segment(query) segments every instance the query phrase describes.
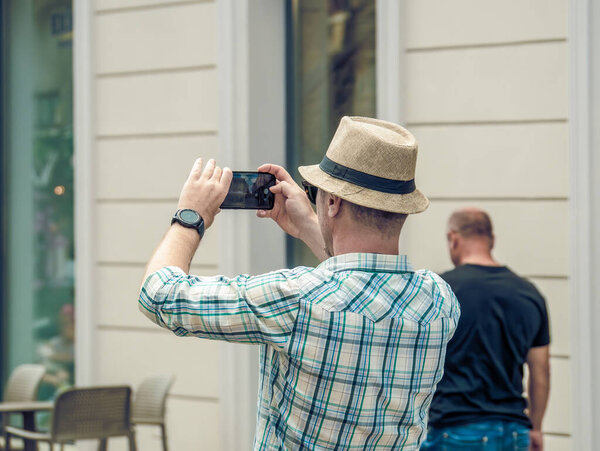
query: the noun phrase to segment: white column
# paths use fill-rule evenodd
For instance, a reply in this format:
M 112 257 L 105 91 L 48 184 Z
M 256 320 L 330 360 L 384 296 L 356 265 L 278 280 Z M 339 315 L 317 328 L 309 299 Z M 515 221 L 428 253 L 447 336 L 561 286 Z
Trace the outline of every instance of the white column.
M 589 122 L 591 126 L 590 157 L 590 222 L 591 240 L 590 244 L 591 256 L 591 263 L 589 268 L 591 292 L 590 303 L 592 307 L 592 314 L 590 319 L 592 334 L 591 353 L 589 357 L 591 364 L 592 374 L 590 391 L 593 410 L 592 414 L 593 434 L 590 440 L 595 449 L 600 441 L 600 395 L 599 385 L 600 377 L 600 330 L 598 326 L 600 322 L 600 187 L 600 5 L 598 1 L 590 1 L 590 46 L 589 50 L 590 66 L 590 118 Z
M 95 347 L 93 338 L 95 329 L 94 312 L 94 271 L 95 267 L 94 232 L 94 210 L 95 202 L 93 161 L 94 161 L 93 94 L 93 69 L 92 65 L 93 7 L 91 0 L 78 0 L 73 3 L 73 69 L 74 91 L 73 95 L 74 127 L 74 211 L 75 269 L 75 384 L 82 386 L 93 384 Z M 77 443 L 78 450 L 93 451 L 95 443 L 87 441 Z
M 75 247 L 75 304 L 76 308 L 75 379 L 77 385 L 86 385 L 92 383 L 94 354 L 93 341 L 93 334 L 95 327 L 93 309 L 95 253 L 93 248 L 94 238 L 94 208 L 95 204 L 93 158 L 94 139 L 93 124 L 93 81 L 92 60 L 93 8 L 90 0 L 73 1 L 74 36 L 73 47 L 74 111 L 74 193 Z
M 403 24 L 404 0 L 376 0 L 376 78 L 377 114 L 378 118 L 396 123 L 402 123 L 404 119 L 403 91 L 404 87 L 403 67 L 404 57 L 404 28 Z
M 569 32 L 570 52 L 570 89 L 571 209 L 571 296 L 573 308 L 573 364 L 572 369 L 573 391 L 573 450 L 593 450 L 600 439 L 600 392 L 597 387 L 600 376 L 600 358 L 597 350 L 600 345 L 600 332 L 597 325 L 600 320 L 600 285 L 598 274 L 600 262 L 600 131 L 597 126 L 600 119 L 600 59 L 598 55 L 600 48 L 600 7 L 597 2 L 585 0 L 571 0 Z
M 219 130 L 221 163 L 235 170 L 255 170 L 261 162 L 285 163 L 285 64 L 284 3 L 279 0 L 218 0 L 219 16 Z M 221 347 L 221 413 L 222 449 L 234 451 L 251 449 L 254 436 L 258 385 L 258 347 L 224 343 Z M 255 217 L 252 211 L 226 211 L 222 216 L 220 271 L 229 276 L 244 273 L 256 274 L 283 267 L 285 260 L 285 241 L 282 233 L 275 225 Z M 265 244 L 264 236 L 270 237 Z

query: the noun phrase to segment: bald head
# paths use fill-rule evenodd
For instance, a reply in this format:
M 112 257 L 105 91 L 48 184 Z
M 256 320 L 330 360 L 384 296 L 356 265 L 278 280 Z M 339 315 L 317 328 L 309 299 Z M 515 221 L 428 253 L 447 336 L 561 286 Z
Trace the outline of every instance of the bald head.
M 492 262 L 491 251 L 494 244 L 494 239 L 492 223 L 488 214 L 484 211 L 480 209 L 470 207 L 455 211 L 450 217 L 448 221 L 448 226 L 447 235 L 450 254 L 452 260 L 455 265 L 461 264 L 466 260 L 471 260 L 485 262 Z
M 469 207 L 471 208 L 465 208 L 455 211 L 450 217 L 448 221 L 448 230 L 456 232 L 465 238 L 485 239 L 493 241 L 493 227 L 489 216 L 485 211 L 475 208 Z

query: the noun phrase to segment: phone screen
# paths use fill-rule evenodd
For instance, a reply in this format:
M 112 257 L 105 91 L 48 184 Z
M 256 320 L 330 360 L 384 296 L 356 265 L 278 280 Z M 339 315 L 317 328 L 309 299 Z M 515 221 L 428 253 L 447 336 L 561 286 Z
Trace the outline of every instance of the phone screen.
M 273 208 L 274 200 L 274 195 L 269 188 L 275 185 L 276 181 L 274 176 L 270 173 L 258 172 L 248 172 L 234 171 L 232 181 L 227 195 L 221 206 L 222 209 L 261 209 L 268 210 Z

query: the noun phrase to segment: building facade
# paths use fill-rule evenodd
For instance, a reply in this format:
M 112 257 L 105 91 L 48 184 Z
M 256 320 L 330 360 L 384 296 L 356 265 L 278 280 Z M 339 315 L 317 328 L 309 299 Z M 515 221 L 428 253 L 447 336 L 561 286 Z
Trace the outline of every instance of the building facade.
M 593 126 L 600 116 L 600 7 L 585 0 L 522 1 L 432 0 L 323 1 L 309 0 L 77 0 L 72 3 L 73 32 L 72 62 L 73 72 L 72 124 L 74 213 L 72 274 L 75 315 L 74 373 L 78 384 L 138 383 L 150 374 L 171 373 L 177 376 L 168 401 L 168 425 L 172 449 L 249 449 L 253 435 L 257 382 L 257 353 L 253 347 L 177 337 L 150 324 L 137 310 L 137 295 L 146 261 L 168 226 L 182 185 L 195 157 L 212 158 L 237 170 L 253 170 L 262 163 L 294 164 L 324 150 L 332 128 L 318 128 L 338 114 L 373 110 L 378 117 L 406 124 L 419 140 L 418 185 L 432 199 L 429 211 L 408 220 L 400 245 L 416 266 L 442 272 L 451 266 L 445 246 L 445 221 L 453 209 L 470 204 L 489 210 L 496 227 L 498 259 L 532 280 L 547 298 L 551 316 L 552 390 L 544 426 L 547 450 L 591 450 L 598 437 L 600 394 L 592 382 L 600 375 L 600 360 L 593 345 L 600 343 L 594 325 L 600 313 L 593 301 L 599 298 L 600 231 L 600 136 Z M 250 212 L 221 212 L 202 242 L 191 269 L 197 274 L 259 273 L 303 261 L 303 252 L 272 224 L 258 220 Z M 35 163 L 19 160 L 31 144 L 21 145 L 11 119 L 19 115 L 13 88 L 20 78 L 11 41 L 39 33 L 40 21 L 18 28 L 13 18 L 42 13 L 45 4 L 54 15 L 59 1 L 3 2 L 3 53 L 3 118 L 3 153 L 6 171 L 25 171 Z M 17 349 L 14 340 L 38 317 L 15 307 L 37 302 L 18 304 L 26 278 L 18 269 L 32 262 L 19 260 L 9 225 L 19 185 L 3 176 L 5 231 L 3 273 L 4 346 L 12 357 L 4 362 L 4 374 L 21 361 L 35 359 L 35 339 Z M 353 34 L 357 44 L 351 74 L 331 73 L 345 61 L 343 43 Z M 140 450 L 159 449 L 159 438 L 151 428 L 139 432 Z M 335 90 L 348 77 L 355 94 Z M 352 106 L 336 107 L 338 97 L 353 98 Z M 15 4 L 30 3 L 32 10 L 20 13 Z M 70 29 L 56 25 L 64 40 Z M 56 92 L 56 87 L 35 92 Z

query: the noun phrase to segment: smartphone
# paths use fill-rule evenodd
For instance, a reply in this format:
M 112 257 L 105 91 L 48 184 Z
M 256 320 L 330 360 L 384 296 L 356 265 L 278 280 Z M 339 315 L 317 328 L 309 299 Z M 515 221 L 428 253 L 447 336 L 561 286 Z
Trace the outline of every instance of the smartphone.
M 274 202 L 274 194 L 268 189 L 276 184 L 275 176 L 269 173 L 261 172 L 255 172 L 233 171 L 233 178 L 227 195 L 220 208 L 223 209 L 260 209 L 269 210 L 273 208 Z

